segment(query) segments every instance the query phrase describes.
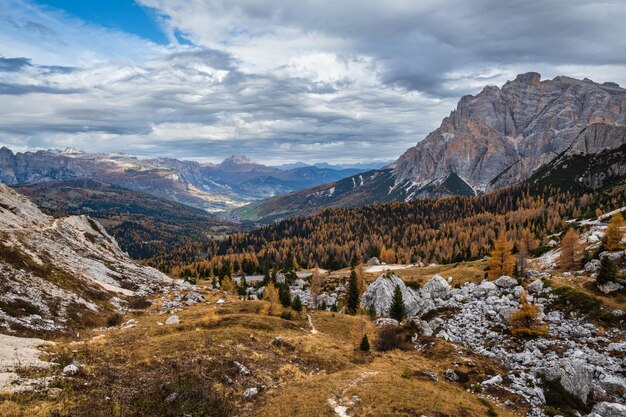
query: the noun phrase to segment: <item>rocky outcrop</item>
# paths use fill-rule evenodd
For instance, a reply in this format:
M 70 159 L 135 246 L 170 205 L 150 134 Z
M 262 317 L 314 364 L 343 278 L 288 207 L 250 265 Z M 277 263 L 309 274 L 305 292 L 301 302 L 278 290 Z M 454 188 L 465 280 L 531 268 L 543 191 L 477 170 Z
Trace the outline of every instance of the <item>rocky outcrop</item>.
M 75 216 L 58 219 L 45 215 L 27 199 L 0 183 L 0 279 L 0 327 L 6 331 L 53 331 L 64 330 L 100 312 L 113 309 L 119 304 L 119 297 L 140 296 L 159 290 L 164 286 L 174 283 L 172 279 L 152 268 L 140 266 L 131 260 L 127 254 L 120 250 L 116 242 L 100 224 L 85 216 Z
M 388 315 L 395 289 L 397 285 L 402 293 L 407 315 L 411 316 L 419 313 L 422 309 L 423 301 L 413 289 L 407 287 L 403 281 L 397 276 L 390 274 L 383 274 L 376 279 L 373 283 L 369 285 L 362 297 L 361 302 L 362 307 L 366 309 L 374 308 L 376 314 L 384 316 Z

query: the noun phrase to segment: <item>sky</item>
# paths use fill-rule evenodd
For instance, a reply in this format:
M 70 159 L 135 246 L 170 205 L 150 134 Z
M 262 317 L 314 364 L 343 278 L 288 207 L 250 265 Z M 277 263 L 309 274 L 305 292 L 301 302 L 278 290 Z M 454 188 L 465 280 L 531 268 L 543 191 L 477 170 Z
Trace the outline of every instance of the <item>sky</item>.
M 501 85 L 519 73 L 539 71 L 544 79 L 564 75 L 626 85 L 626 7 L 625 1 L 534 0 L 181 0 L 0 0 L 0 144 L 17 151 L 72 147 L 91 152 L 122 152 L 142 156 L 161 156 L 217 162 L 232 154 L 245 154 L 260 162 L 275 164 L 298 161 L 341 163 L 393 160 L 436 128 L 463 95 L 478 93 L 485 85 Z

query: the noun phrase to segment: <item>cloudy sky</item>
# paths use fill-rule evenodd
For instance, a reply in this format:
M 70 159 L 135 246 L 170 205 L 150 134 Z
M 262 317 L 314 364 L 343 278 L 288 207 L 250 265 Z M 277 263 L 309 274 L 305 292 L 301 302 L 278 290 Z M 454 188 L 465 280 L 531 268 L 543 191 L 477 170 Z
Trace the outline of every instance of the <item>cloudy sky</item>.
M 440 124 L 462 95 L 477 93 L 485 84 L 499 85 L 519 73 L 538 70 L 546 79 L 561 74 L 603 82 L 614 81 L 626 86 L 626 5 L 625 1 L 529 0 L 123 0 L 92 1 L 76 0 L 0 0 L 0 144 L 16 150 L 74 147 L 90 151 L 119 151 L 148 156 L 159 155 L 216 162 L 232 154 L 244 153 L 261 162 L 348 162 L 394 159 Z

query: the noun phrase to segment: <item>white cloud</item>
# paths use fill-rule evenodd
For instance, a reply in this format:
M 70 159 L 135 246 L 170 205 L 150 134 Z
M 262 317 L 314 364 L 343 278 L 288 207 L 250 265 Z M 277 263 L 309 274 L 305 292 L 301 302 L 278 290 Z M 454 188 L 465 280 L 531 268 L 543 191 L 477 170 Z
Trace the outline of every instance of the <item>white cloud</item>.
M 0 130 L 0 142 L 19 149 L 70 145 L 93 151 L 123 151 L 139 154 L 213 160 L 242 151 L 261 161 L 307 160 L 314 161 L 394 158 L 434 129 L 455 105 L 460 95 L 477 92 L 486 84 L 499 85 L 521 72 L 540 71 L 545 78 L 562 74 L 626 84 L 626 57 L 615 52 L 626 49 L 626 9 L 619 1 L 608 1 L 599 5 L 581 1 L 554 0 L 542 2 L 482 0 L 385 1 L 329 0 L 137 0 L 156 11 L 173 41 L 179 33 L 194 44 L 159 46 L 136 36 L 95 26 L 58 12 L 18 0 L 6 0 L 0 7 L 0 52 L 7 58 L 27 58 L 0 62 Z

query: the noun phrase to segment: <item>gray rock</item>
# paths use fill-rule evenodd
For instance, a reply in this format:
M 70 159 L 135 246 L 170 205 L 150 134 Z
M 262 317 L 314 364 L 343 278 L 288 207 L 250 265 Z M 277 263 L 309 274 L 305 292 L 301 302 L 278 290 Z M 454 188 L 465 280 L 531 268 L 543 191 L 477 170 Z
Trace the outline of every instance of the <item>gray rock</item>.
M 528 285 L 528 290 L 530 293 L 537 294 L 541 293 L 543 290 L 544 283 L 540 280 L 536 280 L 534 281 Z
M 459 378 L 457 373 L 452 369 L 447 369 L 445 372 L 444 376 L 446 380 L 453 382 L 459 381 L 458 380 Z
M 614 252 L 610 252 L 604 251 L 606 252 L 602 252 L 599 254 L 599 258 L 601 259 L 605 257 L 612 261 L 612 262 L 616 262 L 620 260 L 624 255 L 623 251 Z
M 499 375 L 497 375 L 481 383 L 482 386 L 488 386 L 501 384 L 503 382 L 503 378 Z
M 235 361 L 234 360 L 234 364 L 238 369 L 239 373 L 244 376 L 247 376 L 251 374 L 250 370 L 245 366 L 239 362 Z
M 580 399 L 583 403 L 587 403 L 588 396 L 592 389 L 593 371 L 589 365 L 584 361 L 580 359 L 566 360 L 562 360 L 558 369 L 561 384 L 566 391 Z
M 400 323 L 396 320 L 391 318 L 379 318 L 374 321 L 375 325 L 380 327 L 384 326 L 398 326 Z
M 444 299 L 448 297 L 450 292 L 450 285 L 444 278 L 439 275 L 435 275 L 425 284 L 421 291 L 422 295 L 427 294 L 433 299 L 438 299 L 436 298 Z
M 250 399 L 256 397 L 258 394 L 258 389 L 255 387 L 251 387 L 253 388 L 249 388 L 244 391 L 243 396 L 244 399 Z
M 600 261 L 596 259 L 593 259 L 585 264 L 584 268 L 587 273 L 596 273 L 599 269 L 601 265 Z
M 512 288 L 518 285 L 518 284 L 517 280 L 511 277 L 507 276 L 502 276 L 500 277 L 494 281 L 494 284 L 498 287 L 507 289 Z
M 626 406 L 616 403 L 601 402 L 597 404 L 593 407 L 592 412 L 586 417 L 626 417 Z
M 374 257 L 372 257 L 365 263 L 368 265 L 380 265 L 381 263 L 378 258 Z
M 79 368 L 74 364 L 73 363 L 64 367 L 62 371 L 65 375 L 69 375 L 71 376 L 75 375 L 79 372 Z
M 179 318 L 177 315 L 173 315 L 169 317 L 168 318 L 165 322 L 165 325 L 172 325 L 179 324 L 180 322 Z
M 618 291 L 624 288 L 622 284 L 620 284 L 616 282 L 610 281 L 604 284 L 597 284 L 598 289 L 604 293 L 607 294 Z

